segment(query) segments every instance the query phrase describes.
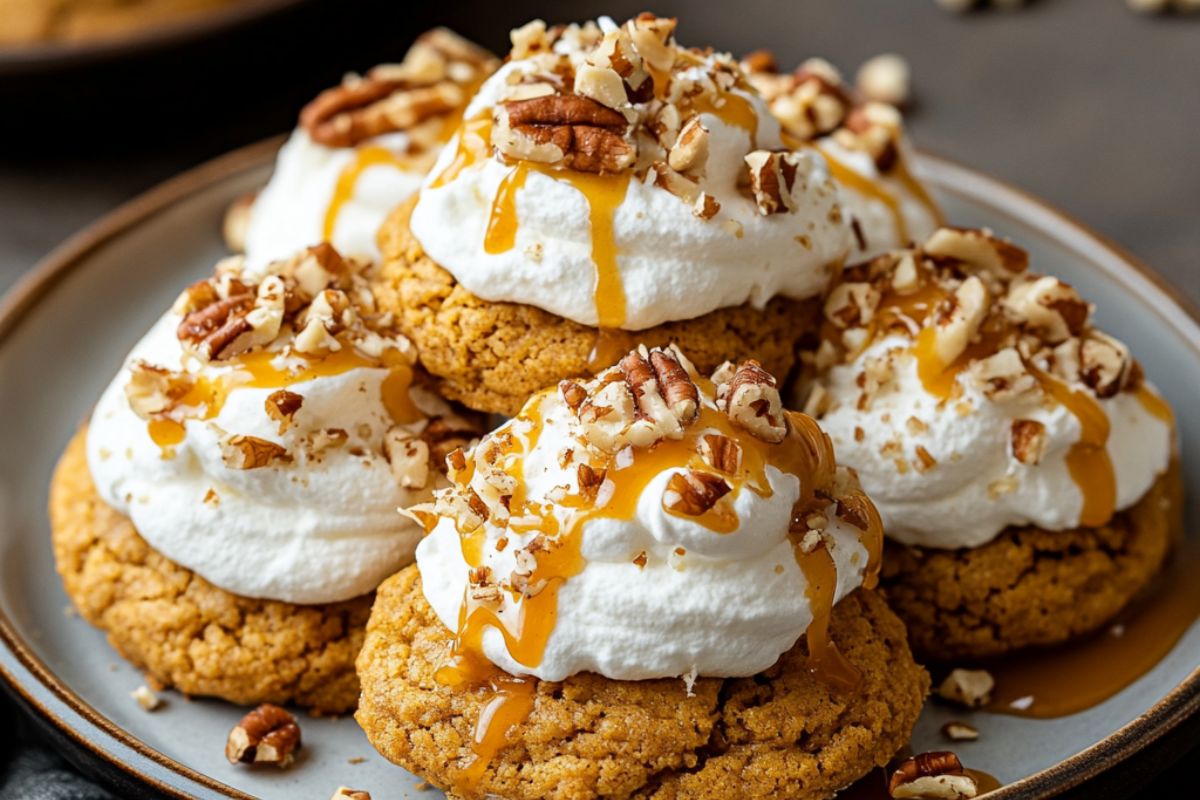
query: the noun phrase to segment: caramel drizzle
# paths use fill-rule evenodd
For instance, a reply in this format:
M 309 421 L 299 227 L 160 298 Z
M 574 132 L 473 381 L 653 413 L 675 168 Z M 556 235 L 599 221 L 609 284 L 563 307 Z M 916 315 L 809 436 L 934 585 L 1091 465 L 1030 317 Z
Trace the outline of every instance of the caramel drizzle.
M 898 198 L 879 183 L 862 175 L 831 155 L 828 150 L 813 142 L 808 142 L 807 145 L 818 152 L 824 159 L 835 182 L 884 205 L 891 216 L 898 241 L 903 244 L 910 241 L 910 233 Z
M 459 129 L 455 155 L 451 161 L 429 184 L 430 188 L 440 188 L 456 178 L 466 169 L 489 155 L 491 151 L 491 133 L 493 122 L 489 112 L 484 112 L 463 122 Z
M 753 103 L 744 96 L 727 91 L 720 96 L 721 104 L 717 105 L 714 101 L 705 96 L 697 97 L 692 103 L 692 110 L 696 113 L 706 113 L 715 116 L 725 124 L 743 129 L 749 135 L 751 150 L 756 150 L 758 146 L 759 117 Z
M 339 174 L 332 196 L 324 217 L 322 232 L 323 241 L 332 241 L 338 220 L 344 208 L 354 196 L 360 177 L 370 168 L 381 166 L 391 167 L 402 172 L 419 172 L 427 168 L 428 156 L 424 159 L 405 155 L 398 155 L 389 149 L 379 145 L 369 145 L 356 149 L 353 160 Z
M 591 253 L 596 275 L 594 294 L 600 328 L 619 328 L 626 320 L 626 299 L 618 262 L 613 220 L 616 209 L 624 200 L 632 176 L 627 172 L 616 175 L 599 175 L 566 170 L 556 170 L 527 162 L 520 162 L 502 179 L 492 204 L 484 241 L 484 250 L 490 254 L 505 253 L 514 247 L 519 223 L 516 207 L 516 193 L 525 184 L 529 171 L 536 171 L 553 179 L 569 183 L 582 193 L 588 205 L 591 234 Z
M 510 730 L 532 709 L 536 692 L 533 679 L 508 677 L 490 664 L 481 647 L 487 627 L 499 630 L 510 655 L 516 662 L 532 669 L 540 663 L 557 618 L 557 592 L 566 581 L 581 572 L 586 562 L 581 553 L 584 525 L 595 518 L 632 519 L 647 484 L 663 471 L 684 465 L 709 470 L 696 453 L 701 437 L 713 431 L 736 438 L 742 446 L 742 461 L 736 474 L 725 476 L 734 489 L 714 507 L 698 517 L 687 517 L 718 533 L 728 533 L 739 526 L 731 504 L 743 486 L 765 498 L 773 494 L 765 467 L 770 465 L 801 480 L 801 495 L 793 512 L 800 521 L 813 511 L 826 509 L 833 500 L 835 465 L 831 441 L 809 416 L 789 412 L 789 436 L 782 444 L 772 445 L 738 431 L 727 415 L 707 406 L 682 439 L 661 441 L 649 449 L 635 451 L 633 464 L 617 470 L 612 458 L 592 466 L 614 483 L 610 501 L 603 507 L 588 505 L 581 496 L 569 496 L 559 505 L 569 511 L 561 521 L 550 507 L 529 499 L 525 492 L 523 458 L 514 458 L 507 469 L 519 482 L 509 502 L 510 516 L 534 520 L 518 530 L 542 532 L 547 548 L 537 553 L 537 566 L 529 580 L 532 586 L 544 581 L 542 590 L 530 597 L 511 593 L 501 610 L 476 601 L 465 591 L 449 664 L 439 669 L 436 680 L 450 687 L 475 687 L 488 698 L 476 727 L 471 759 L 459 777 L 466 786 L 474 786 L 491 758 L 505 745 Z M 858 681 L 857 671 L 841 655 L 827 636 L 837 581 L 836 564 L 823 545 L 804 555 L 797 544 L 802 533 L 794 535 L 796 561 L 806 579 L 814 617 L 806 633 L 812 671 L 836 686 L 852 686 Z M 869 553 L 864 583 L 873 585 L 882 547 L 882 526 L 871 502 L 860 494 L 839 498 L 839 512 L 862 528 L 860 540 Z M 515 456 L 532 452 L 543 428 L 540 410 L 540 400 L 531 401 L 513 425 L 507 448 Z M 482 565 L 485 525 L 459 535 L 463 556 L 471 567 Z
M 169 415 L 158 416 L 148 421 L 147 430 L 152 441 L 161 448 L 163 460 L 174 457 L 174 446 L 185 440 L 187 420 L 211 420 L 219 414 L 231 392 L 241 388 L 282 388 L 323 377 L 336 376 L 357 368 L 385 368 L 390 371 L 380 386 L 381 400 L 390 417 L 398 424 L 413 422 L 423 417 L 408 395 L 413 376 L 413 370 L 397 351 L 387 351 L 382 360 L 369 359 L 359 354 L 350 342 L 343 342 L 341 349 L 319 358 L 293 354 L 288 359 L 300 362 L 281 369 L 272 363 L 281 353 L 263 350 L 246 353 L 219 363 L 232 368 L 216 377 L 197 376 L 187 393 L 181 397 Z
M 974 360 L 992 355 L 1011 332 L 1011 326 L 1002 315 L 989 315 L 975 340 L 950 364 L 943 363 L 936 353 L 936 331 L 931 317 L 935 308 L 949 295 L 931 282 L 929 271 L 922 266 L 919 270 L 921 284 L 915 291 L 901 295 L 890 293 L 885 296 L 871 324 L 864 348 L 883 331 L 897 329 L 909 331 L 908 322 L 921 327 L 910 352 L 916 360 L 918 376 L 927 392 L 944 402 L 954 396 L 958 388 L 958 377 Z M 1103 408 L 1089 392 L 1074 388 L 1023 359 L 1027 368 L 1048 396 L 1073 413 L 1081 427 L 1081 436 L 1068 451 L 1066 461 L 1071 478 L 1081 492 L 1083 503 L 1079 525 L 1093 527 L 1105 524 L 1115 512 L 1116 496 L 1115 472 L 1107 447 L 1111 424 Z M 1170 420 L 1170 410 L 1162 400 L 1147 389 L 1138 394 L 1145 406 L 1162 419 Z M 822 335 L 832 337 L 834 328 L 827 321 Z

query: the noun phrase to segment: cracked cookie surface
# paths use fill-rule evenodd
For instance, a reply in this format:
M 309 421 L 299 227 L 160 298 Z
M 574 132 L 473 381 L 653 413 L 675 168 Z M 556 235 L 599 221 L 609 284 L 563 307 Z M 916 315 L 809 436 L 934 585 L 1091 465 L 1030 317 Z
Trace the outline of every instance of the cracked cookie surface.
M 358 666 L 364 689 L 356 718 L 381 754 L 448 791 L 452 798 L 481 798 L 490 793 L 510 800 L 612 798 L 784 798 L 802 800 L 829 797 L 877 765 L 884 765 L 908 740 L 928 688 L 928 674 L 913 662 L 902 625 L 876 594 L 861 589 L 834 607 L 830 636 L 863 676 L 858 686 L 841 694 L 814 678 L 806 669 L 804 645 L 797 645 L 765 673 L 742 679 L 698 678 L 690 696 L 683 680 L 613 681 L 594 674 L 579 674 L 560 683 L 538 682 L 534 708 L 527 720 L 510 730 L 507 746 L 490 762 L 481 780 L 471 788 L 453 788 L 463 766 L 470 761 L 473 731 L 486 697 L 477 692 L 452 690 L 437 683 L 435 673 L 446 657 L 451 636 L 426 602 L 415 565 L 386 580 L 378 592 Z
M 1010 528 L 982 547 L 954 550 L 907 547 L 887 541 L 879 583 L 893 609 L 907 623 L 912 648 L 921 657 L 933 660 L 986 657 L 1029 646 L 1060 643 L 1095 630 L 1113 618 L 1158 572 L 1170 547 L 1182 507 L 1178 465 L 1174 464 L 1137 504 L 1114 516 L 1108 525 L 1055 532 L 1034 527 Z
M 377 294 L 382 307 L 395 313 L 401 329 L 416 344 L 424 367 L 440 379 L 441 393 L 474 409 L 515 416 L 529 396 L 563 379 L 588 375 L 592 349 L 611 350 L 612 362 L 640 342 L 650 347 L 677 342 L 704 376 L 725 361 L 757 358 L 770 373 L 783 377 L 794 367 L 797 342 L 818 329 L 820 306 L 817 300 L 795 301 L 776 297 L 761 309 L 746 305 L 720 309 L 695 319 L 662 324 L 644 331 L 614 334 L 612 347 L 599 340 L 597 329 L 576 323 L 532 306 L 483 300 L 463 288 L 452 275 L 424 254 L 407 225 L 416 197 L 395 210 L 380 230 L 380 247 L 385 259 Z
M 216 587 L 155 551 L 140 537 L 129 519 L 105 504 L 96 491 L 87 465 L 84 428 L 74 436 L 60 460 L 51 483 L 50 513 L 55 559 L 67 593 L 84 619 L 107 632 L 110 643 L 124 657 L 162 683 L 190 695 L 219 697 L 239 704 L 292 703 L 327 715 L 353 710 L 359 687 L 353 663 L 362 643 L 372 598 L 368 595 L 340 603 L 310 606 L 241 597 Z

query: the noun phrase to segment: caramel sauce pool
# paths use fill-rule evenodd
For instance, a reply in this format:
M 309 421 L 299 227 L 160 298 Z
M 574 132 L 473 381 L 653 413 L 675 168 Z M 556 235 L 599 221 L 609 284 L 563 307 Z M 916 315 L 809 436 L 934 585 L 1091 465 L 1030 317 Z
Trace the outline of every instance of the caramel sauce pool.
M 1057 647 L 1023 652 L 982 664 L 994 675 L 996 685 L 987 711 L 1033 718 L 1055 718 L 1086 710 L 1110 698 L 1146 674 L 1165 657 L 1200 616 L 1200 545 L 1193 536 L 1184 541 L 1173 555 L 1164 572 L 1155 579 L 1147 592 L 1100 632 L 1088 638 Z

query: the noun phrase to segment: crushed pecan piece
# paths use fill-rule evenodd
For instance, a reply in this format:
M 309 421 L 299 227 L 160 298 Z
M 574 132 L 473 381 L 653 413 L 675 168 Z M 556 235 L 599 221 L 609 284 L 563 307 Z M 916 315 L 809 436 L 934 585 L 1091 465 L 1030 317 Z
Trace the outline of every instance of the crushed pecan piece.
M 301 747 L 301 731 L 294 717 L 284 709 L 276 705 L 264 703 L 246 714 L 230 732 L 225 749 L 227 759 L 232 763 L 269 763 L 284 768 L 291 764 Z
M 675 473 L 669 480 L 663 496 L 663 506 L 671 511 L 692 516 L 698 516 L 708 511 L 724 496 L 731 490 L 729 484 L 719 476 L 694 470 Z

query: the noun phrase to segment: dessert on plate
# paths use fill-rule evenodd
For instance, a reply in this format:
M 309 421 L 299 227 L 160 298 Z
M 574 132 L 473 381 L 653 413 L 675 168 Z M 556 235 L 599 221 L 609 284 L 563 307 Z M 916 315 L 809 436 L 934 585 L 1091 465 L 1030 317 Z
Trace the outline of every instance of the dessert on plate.
M 839 188 L 842 206 L 854 235 L 851 261 L 924 239 L 945 220 L 930 192 L 912 172 L 913 150 L 904 131 L 901 113 L 891 105 L 863 100 L 830 62 L 817 58 L 807 60 L 791 73 L 779 74 L 774 56 L 767 51 L 757 51 L 740 60 L 749 83 L 759 92 L 782 127 L 785 142 L 791 146 L 802 143 L 819 151 Z
M 1164 560 L 1181 513 L 1175 470 L 1173 413 L 1150 384 L 1125 345 L 1094 326 L 1091 306 L 1063 280 L 1028 272 L 1028 254 L 986 230 L 942 228 L 918 248 L 889 253 L 847 268 L 826 301 L 820 347 L 807 359 L 816 377 L 805 408 L 820 419 L 843 462 L 853 467 L 880 511 L 889 540 L 880 583 L 894 609 L 907 622 L 915 651 L 933 658 L 991 656 L 1025 646 L 1057 643 L 1099 628 L 1149 583 Z
M 244 252 L 255 268 L 319 242 L 330 242 L 344 255 L 362 258 L 378 258 L 376 234 L 387 213 L 417 190 L 442 146 L 457 128 L 464 106 L 484 79 L 495 70 L 499 62 L 491 53 L 442 27 L 419 36 L 400 63 L 378 65 L 363 76 L 349 74 L 339 86 L 324 91 L 302 110 L 299 126 L 279 151 L 272 179 L 256 198 L 244 198 L 232 206 L 226 221 L 226 237 L 232 249 Z
M 238 255 L 219 263 L 213 276 L 187 288 L 133 350 L 60 460 L 51 486 L 50 509 L 55 557 L 67 592 L 85 619 L 105 630 L 117 651 L 162 683 L 189 694 L 218 696 L 238 703 L 290 702 L 331 714 L 352 709 L 359 690 L 353 668 L 377 582 L 410 561 L 421 529 L 394 509 L 431 497 L 445 452 L 472 437 L 476 421 L 460 416 L 425 386 L 409 343 L 375 306 L 370 290 L 371 268 L 321 244 L 255 271 Z
M 786 375 L 794 363 L 796 344 L 817 327 L 817 298 L 857 245 L 836 184 L 817 146 L 804 140 L 789 144 L 767 106 L 731 55 L 681 47 L 674 39 L 675 20 L 644 14 L 619 26 L 609 19 L 552 28 L 537 20 L 513 31 L 510 57 L 469 102 L 461 128 L 440 156 L 418 195 L 396 211 L 381 230 L 386 282 L 380 295 L 448 396 L 480 410 L 514 414 L 530 394 L 564 379 L 594 373 L 636 344 L 679 344 L 707 372 L 727 359 L 756 358 L 773 373 Z M 873 253 L 908 242 L 872 236 Z
M 812 418 L 783 409 L 775 379 L 753 361 L 724 365 L 704 379 L 676 346 L 663 349 L 639 347 L 591 380 L 565 381 L 532 397 L 517 416 L 447 461 L 452 485 L 407 511 L 428 530 L 411 565 L 380 585 L 358 666 L 363 691 L 356 717 L 379 752 L 458 798 L 731 797 L 827 798 L 891 757 L 907 742 L 928 687 L 928 677 L 910 655 L 902 625 L 873 590 L 883 536 L 876 512 L 851 471 L 836 464 L 831 443 Z

